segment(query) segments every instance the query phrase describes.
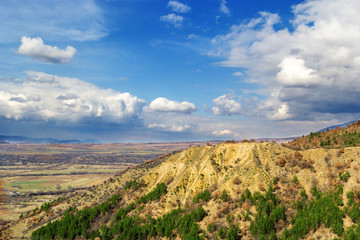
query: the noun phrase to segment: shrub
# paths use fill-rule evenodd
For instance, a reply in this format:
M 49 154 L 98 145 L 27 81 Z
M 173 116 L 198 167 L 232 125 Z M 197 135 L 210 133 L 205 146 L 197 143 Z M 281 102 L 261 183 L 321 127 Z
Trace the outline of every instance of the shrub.
M 350 174 L 347 170 L 345 173 L 341 173 L 340 171 L 339 176 L 340 180 L 344 182 L 347 182 L 350 177 Z
M 228 195 L 227 191 L 224 189 L 222 193 L 220 198 L 222 199 L 220 200 L 227 201 L 229 196 Z
M 209 191 L 208 190 L 204 190 L 206 191 L 201 192 L 194 197 L 193 200 L 194 203 L 198 203 L 201 199 L 203 202 L 207 202 L 211 197 L 211 195 Z
M 137 201 L 138 205 L 140 203 L 146 203 L 150 201 L 152 201 L 159 200 L 161 196 L 167 193 L 167 188 L 165 184 L 166 183 L 160 183 L 162 184 L 157 184 L 156 188 L 144 196 L 143 196 Z
M 288 238 L 293 239 L 297 239 L 302 238 L 311 230 L 316 231 L 320 226 L 322 222 L 327 228 L 331 228 L 333 232 L 340 236 L 344 232 L 343 225 L 343 220 L 344 214 L 342 210 L 338 207 L 342 202 L 340 197 L 339 192 L 332 192 L 325 194 L 320 194 L 316 188 L 314 190 L 316 198 L 311 201 L 306 205 L 304 198 L 302 201 L 297 203 L 302 205 L 297 207 L 298 211 L 296 215 L 292 220 L 293 225 L 289 232 L 283 233 L 283 237 L 284 239 L 284 234 L 288 235 L 287 239 Z
M 294 158 L 295 157 L 298 161 L 301 161 L 303 157 L 303 156 L 300 152 L 296 151 L 295 154 Z
M 309 198 L 308 197 L 308 195 L 307 195 L 305 190 L 303 188 L 300 192 L 300 196 L 304 198 L 305 199 Z
M 221 239 L 225 239 L 225 238 L 227 234 L 228 229 L 226 227 L 220 226 L 219 230 L 218 231 L 218 235 Z
M 239 176 L 236 176 L 233 180 L 233 184 L 237 185 L 241 184 L 241 180 Z
M 209 233 L 212 233 L 216 230 L 216 226 L 214 222 L 211 223 L 207 225 L 207 229 Z
M 231 226 L 228 231 L 226 238 L 228 240 L 237 240 L 242 238 L 239 235 L 239 231 L 240 231 L 238 226 Z
M 130 190 L 128 189 L 132 188 L 136 190 L 138 187 L 139 183 L 135 180 L 129 182 L 125 185 L 124 190 Z
M 283 157 L 279 158 L 279 160 L 277 161 L 277 165 L 281 167 L 284 167 L 286 163 L 286 159 Z
M 278 197 L 274 193 L 272 185 L 270 184 L 267 192 L 263 195 L 257 192 L 254 195 L 254 201 L 257 212 L 254 221 L 252 221 L 250 226 L 250 230 L 253 235 L 261 237 L 261 236 L 272 235 L 276 233 L 275 226 L 280 219 L 285 220 L 285 207 L 282 205 L 280 205 L 280 201 Z
M 296 175 L 295 174 L 292 180 L 293 183 L 297 184 L 299 181 Z

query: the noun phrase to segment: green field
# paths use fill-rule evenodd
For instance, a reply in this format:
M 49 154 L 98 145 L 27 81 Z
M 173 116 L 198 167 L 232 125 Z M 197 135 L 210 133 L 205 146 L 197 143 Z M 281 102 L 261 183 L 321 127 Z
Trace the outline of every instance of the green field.
M 41 189 L 43 188 L 43 184 L 49 182 L 47 181 L 24 181 L 26 182 L 21 182 L 11 183 L 5 184 L 5 188 L 13 188 L 18 186 L 19 187 L 22 189 L 27 190 L 36 190 Z

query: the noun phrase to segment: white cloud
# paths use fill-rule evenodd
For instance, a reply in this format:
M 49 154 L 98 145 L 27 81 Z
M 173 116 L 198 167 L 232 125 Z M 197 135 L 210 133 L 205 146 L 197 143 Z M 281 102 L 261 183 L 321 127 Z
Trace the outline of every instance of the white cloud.
M 197 111 L 197 109 L 193 103 L 187 102 L 186 101 L 180 102 L 169 100 L 165 98 L 161 97 L 154 99 L 150 104 L 148 108 L 152 111 L 159 112 L 172 112 L 189 114 L 192 112 Z
M 225 5 L 227 4 L 226 0 L 220 0 L 220 10 L 223 14 L 230 15 L 230 11 L 228 7 Z
M 191 9 L 190 7 L 184 4 L 177 1 L 169 1 L 167 6 L 171 8 L 172 10 L 172 11 L 181 13 L 185 13 L 190 11 Z
M 0 115 L 5 118 L 19 120 L 39 120 L 61 122 L 79 122 L 91 119 L 105 122 L 122 124 L 137 118 L 141 112 L 144 105 L 145 101 L 128 93 L 122 93 L 109 89 L 101 89 L 94 85 L 75 78 L 61 77 L 39 72 L 28 72 L 28 78 L 20 82 L 8 81 L 0 81 Z
M 289 108 L 287 104 L 285 102 L 283 105 L 282 103 L 280 107 L 279 107 L 275 113 L 269 115 L 268 117 L 273 120 L 282 120 L 287 119 L 291 117 L 291 114 L 289 114 Z
M 260 11 L 258 18 L 250 20 L 246 23 L 232 26 L 229 34 L 216 36 L 211 42 L 217 47 L 208 53 L 212 56 L 222 57 L 226 59 L 219 63 L 222 67 L 240 67 L 244 75 L 244 81 L 257 84 L 257 92 L 263 100 L 258 100 L 258 105 L 252 113 L 257 116 L 266 116 L 271 119 L 289 119 L 310 120 L 322 118 L 327 119 L 342 118 L 344 114 L 351 114 L 354 118 L 360 111 L 360 77 L 360 60 L 360 3 L 356 0 L 319 0 L 317 1 L 306 1 L 293 7 L 294 17 L 292 21 L 293 29 L 277 29 L 273 26 L 281 21 L 279 15 Z
M 181 140 L 186 139 L 189 141 L 200 140 L 221 139 L 239 139 L 250 138 L 273 137 L 279 137 L 300 136 L 311 131 L 316 131 L 327 126 L 335 125 L 342 122 L 345 122 L 349 119 L 347 115 L 344 115 L 342 120 L 338 121 L 333 119 L 324 121 L 319 120 L 309 121 L 290 120 L 284 121 L 270 121 L 263 117 L 251 118 L 253 117 L 231 118 L 216 118 L 209 116 L 194 114 L 186 114 L 162 112 L 143 111 L 141 116 L 144 121 L 145 126 L 148 126 L 149 130 L 153 130 L 152 136 L 156 136 L 156 131 L 159 131 L 158 140 L 163 140 L 166 138 L 162 138 L 171 128 L 180 130 L 187 125 L 191 127 L 174 135 L 168 135 L 167 141 Z M 276 120 L 282 120 L 276 114 L 281 106 L 274 102 L 272 107 L 276 109 L 270 113 L 268 117 L 272 117 Z M 278 112 L 285 111 L 286 107 Z M 146 129 L 141 131 L 145 133 Z
M 0 5 L 0 22 L 2 23 L 0 26 L 0 42 L 14 42 L 22 36 L 40 36 L 49 41 L 57 41 L 72 40 L 81 41 L 96 40 L 106 36 L 108 31 L 105 26 L 104 11 L 98 6 L 94 0 L 82 0 L 74 1 L 70 0 L 56 1 L 50 1 L 34 0 L 30 1 L 24 0 L 18 0 L 16 1 L 2 1 Z
M 33 58 L 45 62 L 56 63 L 60 64 L 69 63 L 76 53 L 76 49 L 70 46 L 68 46 L 63 50 L 55 46 L 46 45 L 40 37 L 35 38 L 31 38 L 24 36 L 21 39 L 21 43 L 22 43 L 16 53 L 32 57 Z
M 236 101 L 229 95 L 222 95 L 213 100 L 214 107 L 212 107 L 212 110 L 213 114 L 218 115 L 236 115 L 241 113 L 241 103 Z
M 174 14 L 175 13 L 170 13 L 172 14 L 165 15 L 160 17 L 160 20 L 174 25 L 174 26 L 178 28 L 182 26 L 182 23 L 184 19 L 182 16 Z
M 315 70 L 307 68 L 305 65 L 305 60 L 293 57 L 286 57 L 278 66 L 282 69 L 277 73 L 276 78 L 279 82 L 285 86 L 292 86 L 296 87 L 297 86 L 301 87 L 303 86 L 307 87 L 311 85 L 320 83 L 321 78 L 317 74 Z
M 148 125 L 148 128 L 155 128 L 160 129 L 165 131 L 174 132 L 182 132 L 186 131 L 190 129 L 190 125 L 187 124 L 183 125 L 177 125 L 173 124 L 171 125 L 161 124 L 153 123 Z
M 233 75 L 235 76 L 239 76 L 240 77 L 244 75 L 242 72 L 234 72 Z
M 232 133 L 232 131 L 228 129 L 223 129 L 225 130 L 217 130 L 212 132 L 213 135 L 218 136 L 231 135 Z

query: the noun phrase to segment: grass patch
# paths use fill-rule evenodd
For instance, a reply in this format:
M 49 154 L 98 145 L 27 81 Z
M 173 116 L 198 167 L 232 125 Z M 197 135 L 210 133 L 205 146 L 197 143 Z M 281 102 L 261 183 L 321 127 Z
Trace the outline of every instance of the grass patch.
M 10 187 L 14 188 L 19 187 L 22 189 L 27 190 L 40 189 L 44 188 L 44 186 L 43 184 L 50 182 L 48 181 L 26 181 L 24 182 L 16 182 L 5 184 L 5 187 Z

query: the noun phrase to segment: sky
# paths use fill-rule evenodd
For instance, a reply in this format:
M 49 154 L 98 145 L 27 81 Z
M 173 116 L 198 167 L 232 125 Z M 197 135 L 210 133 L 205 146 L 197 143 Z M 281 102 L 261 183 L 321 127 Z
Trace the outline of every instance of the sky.
M 135 142 L 188 141 L 301 136 L 328 126 L 360 119 L 360 2 L 356 0 L 277 0 L 273 1 L 257 0 L 200 0 L 196 1 L 184 0 L 54 0 L 50 1 L 0 0 L 0 135 L 17 135 L 33 137 L 54 137 L 60 139 L 96 139 L 103 142 Z

